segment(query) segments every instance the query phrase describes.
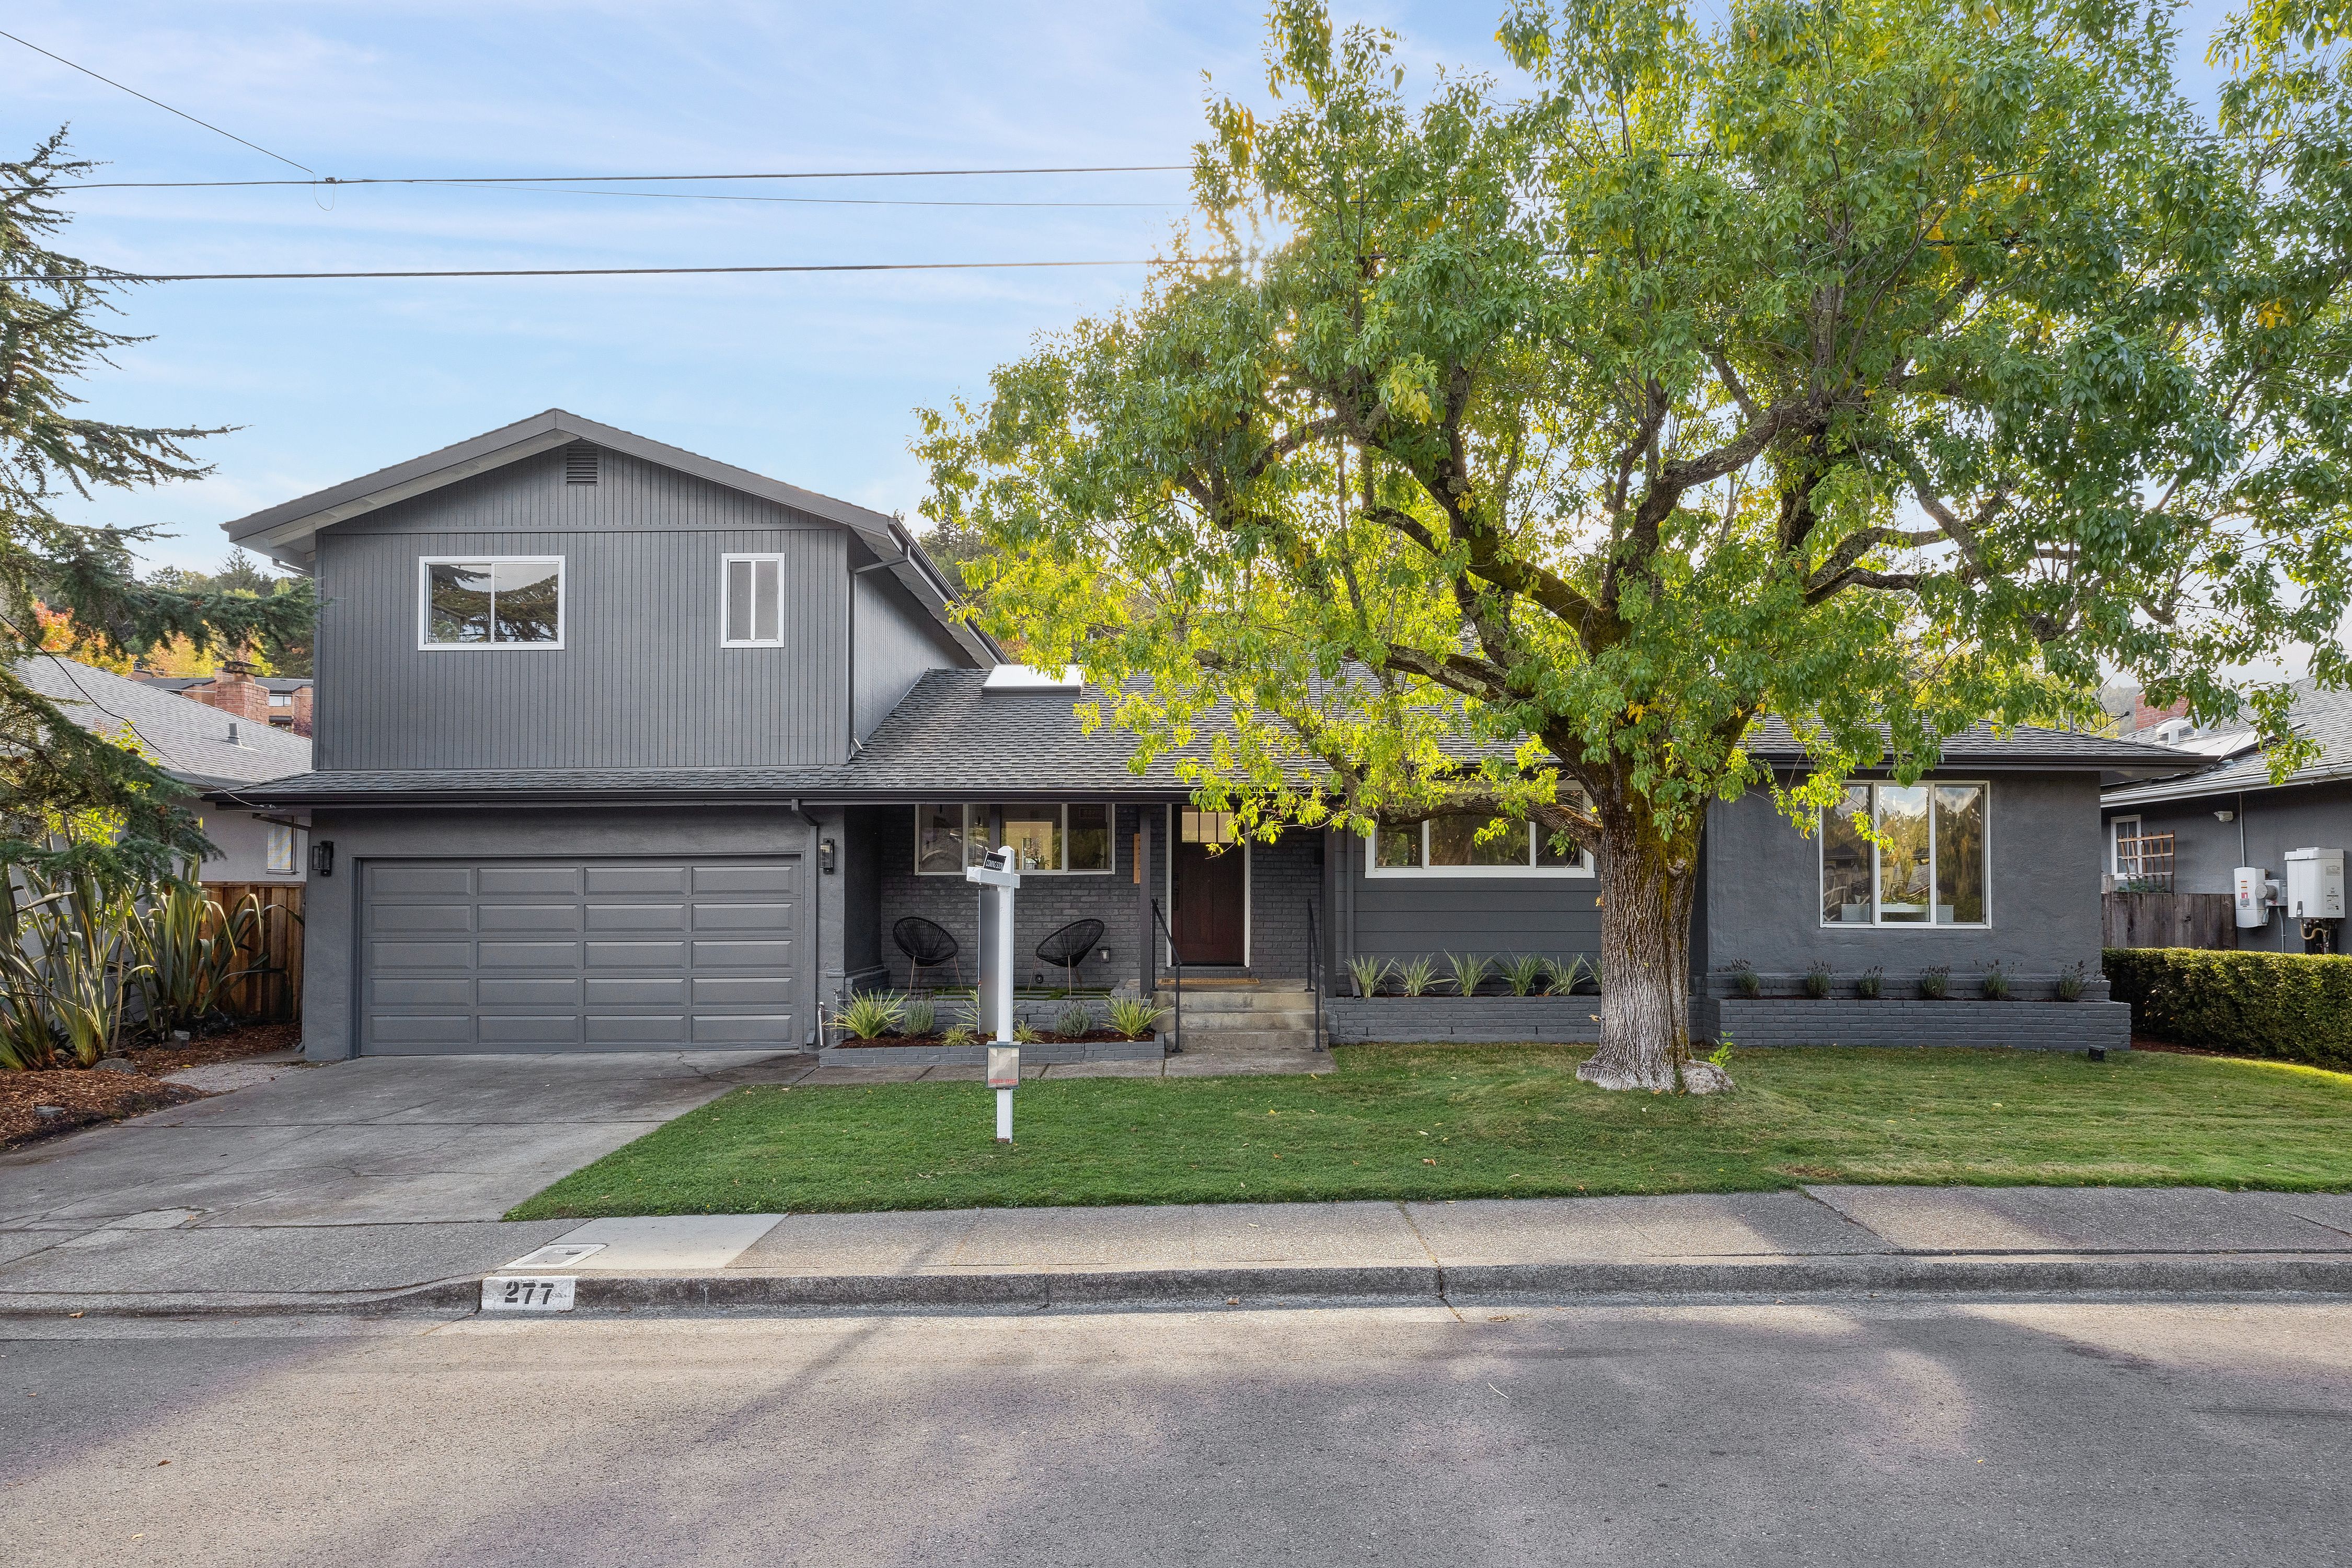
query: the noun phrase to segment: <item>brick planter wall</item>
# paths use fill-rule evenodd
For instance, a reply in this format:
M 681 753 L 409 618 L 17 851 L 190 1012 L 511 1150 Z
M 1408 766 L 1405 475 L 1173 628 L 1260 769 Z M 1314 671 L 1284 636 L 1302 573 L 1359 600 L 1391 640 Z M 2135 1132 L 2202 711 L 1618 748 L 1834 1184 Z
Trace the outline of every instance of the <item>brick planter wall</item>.
M 2130 1048 L 2130 1010 L 2126 1005 L 2106 1001 L 1877 1000 L 1695 998 L 1694 1038 L 1732 1037 L 1738 1047 L 1781 1046 L 1959 1047 L 2063 1050 Z M 1600 1036 L 1598 996 L 1565 997 L 1331 997 L 1325 1004 L 1330 1040 L 1335 1043 L 1391 1042 L 1409 1043 L 1595 1043 Z
M 1796 999 L 1716 1000 L 1720 1033 L 1729 1033 L 1738 1047 L 1806 1045 L 1875 1047 L 2002 1047 L 2024 1049 L 2078 1050 L 2092 1047 L 2121 1051 L 2130 1047 L 2130 1010 L 2127 1005 L 2105 1000 L 2046 1001 Z
M 1382 1042 L 1597 1042 L 1599 1035 L 1597 995 L 1557 997 L 1474 996 L 1470 997 L 1329 997 L 1324 1003 L 1329 1038 L 1334 1043 Z

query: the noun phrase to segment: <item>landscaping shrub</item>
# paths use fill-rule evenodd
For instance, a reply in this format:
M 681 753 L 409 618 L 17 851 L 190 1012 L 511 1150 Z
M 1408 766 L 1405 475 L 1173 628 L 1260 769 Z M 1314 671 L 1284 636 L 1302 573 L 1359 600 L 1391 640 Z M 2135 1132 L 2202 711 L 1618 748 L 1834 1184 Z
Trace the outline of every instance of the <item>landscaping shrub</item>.
M 2169 949 L 2106 949 L 2102 960 L 2115 998 L 2131 1005 L 2135 1031 L 2166 1042 L 2221 1052 L 2352 1071 L 2352 957 Z
M 1151 1034 L 1167 1011 L 1141 999 L 1119 998 L 1112 1001 L 1109 1009 L 1110 1027 L 1129 1040 L 1142 1039 Z
M 1059 1010 L 1056 1018 L 1055 1032 L 1066 1038 L 1077 1038 L 1092 1031 L 1093 1024 L 1091 1013 L 1084 1003 L 1071 1002 Z

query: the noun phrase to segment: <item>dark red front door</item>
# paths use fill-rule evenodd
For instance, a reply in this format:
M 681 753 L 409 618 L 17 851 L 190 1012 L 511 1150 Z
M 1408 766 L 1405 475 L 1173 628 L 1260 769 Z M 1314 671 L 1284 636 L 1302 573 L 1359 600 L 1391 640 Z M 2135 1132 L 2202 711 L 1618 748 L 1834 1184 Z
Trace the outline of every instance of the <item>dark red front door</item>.
M 1174 934 L 1178 955 L 1185 964 L 1242 965 L 1245 961 L 1246 857 L 1242 844 L 1227 844 L 1213 856 L 1210 844 L 1186 841 L 1180 836 L 1173 862 Z

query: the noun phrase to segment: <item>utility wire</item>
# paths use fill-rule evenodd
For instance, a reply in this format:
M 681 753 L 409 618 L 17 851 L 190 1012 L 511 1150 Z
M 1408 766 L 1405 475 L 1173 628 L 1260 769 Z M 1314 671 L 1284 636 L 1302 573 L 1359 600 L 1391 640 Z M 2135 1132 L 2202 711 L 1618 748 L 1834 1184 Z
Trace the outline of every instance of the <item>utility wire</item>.
M 0 31 L 0 37 L 5 37 L 83 74 L 205 129 L 289 166 L 315 175 L 316 171 L 155 99 L 10 33 Z M 301 184 L 306 182 L 283 182 L 289 184 Z
M 509 185 L 569 184 L 982 176 L 1188 171 L 1192 164 L 1155 165 L 776 172 L 726 174 L 411 177 L 320 177 L 310 180 L 92 182 L 58 185 L 58 189 L 237 188 L 276 186 L 405 184 L 415 185 Z
M 965 262 L 479 269 L 425 269 L 191 274 L 143 274 L 107 270 L 25 276 L 9 279 L 16 284 L 81 282 L 142 283 L 208 280 L 273 280 L 454 279 L 539 277 L 669 276 L 879 272 L 921 270 L 1058 268 L 1159 265 L 1223 265 L 1238 258 L 1149 258 L 1138 259 Z
M 534 185 L 487 184 L 465 187 L 483 191 L 623 198 L 809 205 L 839 205 L 895 207 L 961 208 L 1109 208 L 1165 210 L 1184 204 L 1173 202 L 992 201 L 927 199 L 794 197 L 731 194 L 601 190 L 572 187 L 552 188 Z

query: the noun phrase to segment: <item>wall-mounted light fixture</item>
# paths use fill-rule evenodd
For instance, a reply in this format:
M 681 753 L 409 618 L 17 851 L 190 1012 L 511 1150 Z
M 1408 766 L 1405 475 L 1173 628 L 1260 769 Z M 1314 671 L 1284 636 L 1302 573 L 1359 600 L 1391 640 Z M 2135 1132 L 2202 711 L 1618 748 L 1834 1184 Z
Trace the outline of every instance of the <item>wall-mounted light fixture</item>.
M 334 852 L 335 847 L 332 840 L 314 840 L 310 850 L 312 874 L 322 879 L 333 875 Z
M 829 837 L 819 840 L 819 858 L 821 874 L 831 875 L 836 872 L 836 841 Z
M 2233 820 L 2236 814 L 2232 809 L 2218 809 L 2213 814 L 2218 821 L 2225 824 Z

